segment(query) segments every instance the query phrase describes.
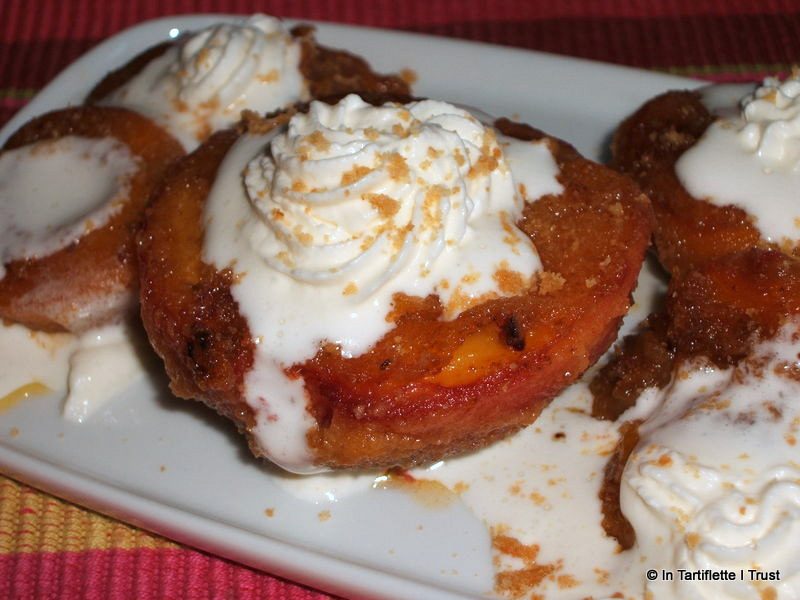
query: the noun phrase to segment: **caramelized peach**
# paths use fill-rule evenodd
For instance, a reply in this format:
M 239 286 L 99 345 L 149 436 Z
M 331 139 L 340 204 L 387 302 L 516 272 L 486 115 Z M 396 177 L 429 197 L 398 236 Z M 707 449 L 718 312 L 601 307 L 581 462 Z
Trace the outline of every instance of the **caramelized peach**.
M 678 361 L 702 357 L 721 367 L 731 366 L 748 354 L 754 341 L 771 337 L 788 316 L 800 313 L 800 262 L 778 251 L 772 250 L 753 249 L 730 255 L 673 278 L 668 291 L 665 312 L 652 315 L 640 327 L 636 333 L 625 338 L 618 348 L 614 357 L 596 375 L 589 386 L 594 396 L 593 414 L 598 418 L 614 420 L 635 403 L 640 393 L 647 387 L 663 387 L 671 380 L 673 366 Z
M 119 319 L 135 308 L 138 279 L 136 271 L 134 237 L 150 194 L 169 165 L 183 154 L 181 147 L 171 136 L 147 119 L 133 112 L 118 108 L 80 107 L 51 112 L 30 121 L 14 134 L 3 147 L 4 152 L 38 142 L 69 136 L 92 138 L 112 137 L 127 146 L 132 155 L 140 159 L 138 169 L 129 182 L 128 196 L 120 210 L 103 226 L 90 231 L 63 249 L 43 257 L 14 260 L 5 265 L 6 273 L 0 281 L 0 317 L 38 330 L 78 332 Z
M 611 360 L 595 377 L 590 385 L 594 398 L 593 413 L 595 417 L 615 420 L 634 403 L 646 387 L 664 388 L 672 379 L 677 364 L 699 358 L 722 367 L 734 366 L 748 355 L 755 341 L 772 338 L 788 316 L 800 314 L 800 262 L 776 250 L 751 249 L 704 264 L 694 270 L 674 276 L 669 287 L 665 312 L 652 315 L 635 334 L 624 340 Z M 620 440 L 606 468 L 601 494 L 604 517 L 603 526 L 606 532 L 617 539 L 623 548 L 631 547 L 635 534 L 619 508 L 619 490 L 621 475 L 628 457 L 638 441 L 637 422 L 628 422 L 620 427 Z
M 363 58 L 342 50 L 332 49 L 318 44 L 314 36 L 314 27 L 302 24 L 292 29 L 291 34 L 300 42 L 302 50 L 300 65 L 300 69 L 305 79 L 311 97 L 316 99 L 340 97 L 350 93 L 376 94 L 394 97 L 407 97 L 410 93 L 409 84 L 399 76 L 391 75 L 384 75 L 374 72 Z M 148 63 L 157 58 L 176 42 L 165 42 L 148 48 L 119 68 L 110 72 L 91 90 L 86 99 L 86 104 L 96 104 L 125 84 L 144 69 Z
M 650 236 L 651 211 L 646 199 L 629 179 L 581 157 L 572 147 L 529 127 L 502 120 L 495 124 L 502 133 L 522 139 L 545 139 L 559 167 L 564 193 L 527 203 L 518 225 L 536 245 L 545 271 L 527 291 L 519 295 L 486 301 L 446 321 L 438 298 L 396 298 L 392 330 L 361 355 L 347 358 L 334 345 L 322 345 L 313 358 L 287 368 L 288 375 L 302 379 L 315 425 L 306 435 L 317 464 L 337 468 L 408 466 L 479 448 L 532 422 L 553 396 L 574 380 L 608 348 L 627 309 Z M 220 163 L 238 134 L 229 131 L 217 134 L 182 162 L 168 178 L 149 211 L 139 245 L 143 320 L 153 346 L 163 358 L 176 395 L 205 401 L 248 433 L 255 423 L 252 410 L 243 399 L 244 376 L 253 364 L 253 340 L 230 292 L 231 273 L 219 272 L 201 261 L 203 205 Z M 256 454 L 262 452 L 250 435 L 251 447 Z
M 654 238 L 660 262 L 672 273 L 684 271 L 729 254 L 756 247 L 765 248 L 769 246 L 752 224 L 746 212 L 733 206 L 718 206 L 691 196 L 682 185 L 675 173 L 675 163 L 686 150 L 696 143 L 714 119 L 701 101 L 698 92 L 674 91 L 659 96 L 649 101 L 622 123 L 615 134 L 612 146 L 613 159 L 612 166 L 632 176 L 651 200 L 656 218 Z

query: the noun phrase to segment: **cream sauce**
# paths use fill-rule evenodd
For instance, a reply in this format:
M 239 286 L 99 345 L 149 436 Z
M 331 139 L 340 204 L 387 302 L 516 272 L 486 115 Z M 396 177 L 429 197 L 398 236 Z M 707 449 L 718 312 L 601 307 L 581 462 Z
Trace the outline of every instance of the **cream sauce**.
M 89 231 L 103 226 L 121 207 L 127 199 L 130 178 L 138 169 L 138 161 L 124 144 L 112 138 L 89 138 L 66 136 L 58 139 L 39 142 L 0 153 L 0 263 L 5 264 L 14 260 L 44 257 L 72 244 Z M 0 265 L 0 275 L 5 273 Z

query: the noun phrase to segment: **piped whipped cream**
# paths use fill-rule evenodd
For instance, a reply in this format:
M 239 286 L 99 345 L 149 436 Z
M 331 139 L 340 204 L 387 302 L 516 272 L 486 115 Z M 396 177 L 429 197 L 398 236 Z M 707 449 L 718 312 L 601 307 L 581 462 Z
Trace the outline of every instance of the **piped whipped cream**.
M 800 72 L 783 81 L 769 77 L 751 93 L 740 99 L 740 110 L 735 112 L 720 105 L 720 100 L 731 96 L 726 93 L 705 92 L 701 96 L 711 110 L 722 117 L 708 127 L 700 140 L 676 162 L 676 174 L 687 191 L 693 196 L 721 206 L 733 205 L 747 212 L 763 238 L 774 243 L 795 246 L 800 238 Z M 722 91 L 738 89 L 725 86 Z
M 742 100 L 742 116 L 746 124 L 738 135 L 743 146 L 755 154 L 766 168 L 779 169 L 796 169 L 800 160 L 800 71 L 782 82 L 776 78 L 766 78 L 761 86 Z
M 14 260 L 43 257 L 64 248 L 95 228 L 101 227 L 121 208 L 128 196 L 130 179 L 138 168 L 138 159 L 131 154 L 127 146 L 113 138 L 89 138 L 67 136 L 58 139 L 38 142 L 0 153 L 0 263 L 5 264 Z M 5 272 L 0 264 L 0 277 Z
M 165 128 L 190 151 L 214 131 L 230 126 L 240 119 L 241 111 L 247 109 L 266 114 L 310 98 L 300 69 L 301 47 L 277 18 L 257 14 L 243 21 L 218 24 L 181 38 L 160 56 L 153 60 L 138 74 L 103 100 L 102 104 L 123 106 L 144 114 Z
M 524 292 L 541 265 L 532 243 L 516 226 L 526 199 L 535 200 L 540 194 L 561 192 L 555 162 L 545 142 L 523 142 L 499 137 L 465 110 L 435 100 L 373 107 L 350 95 L 335 106 L 313 102 L 308 113 L 294 116 L 285 130 L 264 135 L 245 135 L 232 147 L 221 166 L 206 205 L 204 259 L 218 268 L 232 268 L 238 275 L 231 289 L 256 341 L 256 364 L 246 378 L 247 400 L 257 415 L 256 436 L 272 460 L 291 471 L 312 469 L 305 435 L 314 422 L 306 410 L 306 397 L 301 381 L 288 379 L 283 370 L 313 357 L 322 343 L 335 343 L 346 357 L 364 353 L 394 326 L 388 319 L 396 293 L 422 297 L 437 293 L 448 319 L 486 299 Z M 525 196 L 520 193 L 505 154 L 524 164 Z
M 675 573 L 674 581 L 657 580 L 646 585 L 653 598 L 677 599 L 698 598 L 800 598 L 800 456 L 797 445 L 800 434 L 800 350 L 798 322 L 785 326 L 775 339 L 759 344 L 740 366 L 723 370 L 704 365 L 686 365 L 670 385 L 662 391 L 647 390 L 637 405 L 638 416 L 651 412 L 640 429 L 640 443 L 630 457 L 623 476 L 620 505 L 636 531 L 635 561 Z M 681 580 L 677 570 L 695 571 L 708 569 L 735 573 L 731 580 Z M 779 580 L 761 580 L 749 570 L 760 572 L 764 578 L 779 571 Z

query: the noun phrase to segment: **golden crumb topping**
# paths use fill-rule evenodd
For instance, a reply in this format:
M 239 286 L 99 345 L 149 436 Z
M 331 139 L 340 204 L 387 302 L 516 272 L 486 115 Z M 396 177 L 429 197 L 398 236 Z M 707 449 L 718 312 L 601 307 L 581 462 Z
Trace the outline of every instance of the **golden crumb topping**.
M 341 181 L 341 185 L 345 186 L 350 185 L 366 176 L 368 174 L 373 171 L 373 169 L 362 165 L 355 165 L 354 167 L 342 174 Z
M 400 210 L 400 203 L 399 201 L 384 194 L 365 194 L 361 197 L 369 202 L 372 207 L 376 210 L 381 217 L 388 220 L 394 216 Z

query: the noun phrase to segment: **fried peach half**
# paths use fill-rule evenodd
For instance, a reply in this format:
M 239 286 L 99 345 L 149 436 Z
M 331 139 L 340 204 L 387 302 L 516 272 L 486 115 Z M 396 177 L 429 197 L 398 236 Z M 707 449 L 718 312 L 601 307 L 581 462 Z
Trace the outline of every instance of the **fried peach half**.
M 754 342 L 773 337 L 788 316 L 800 314 L 800 261 L 779 251 L 768 249 L 749 249 L 708 263 L 694 270 L 675 276 L 670 283 L 664 311 L 652 315 L 631 335 L 622 340 L 612 358 L 596 375 L 589 385 L 594 397 L 593 416 L 614 421 L 633 404 L 646 387 L 662 388 L 671 381 L 674 365 L 682 361 L 701 357 L 722 368 L 732 366 L 748 355 Z
M 291 35 L 301 43 L 301 56 L 299 68 L 305 79 L 311 97 L 315 99 L 344 96 L 349 93 L 384 95 L 395 97 L 404 97 L 410 94 L 409 82 L 397 75 L 385 75 L 374 72 L 363 58 L 345 51 L 326 47 L 317 43 L 314 34 L 314 27 L 307 25 L 298 25 L 291 30 Z M 96 104 L 141 72 L 151 61 L 159 57 L 177 41 L 158 44 L 147 49 L 116 70 L 110 72 L 88 93 L 86 104 Z
M 120 319 L 137 305 L 138 277 L 135 258 L 135 235 L 151 193 L 168 167 L 184 154 L 181 146 L 168 134 L 149 120 L 131 111 L 119 108 L 77 107 L 54 111 L 33 119 L 13 134 L 2 148 L 3 152 L 40 142 L 71 136 L 86 138 L 112 138 L 125 145 L 137 160 L 137 168 L 128 181 L 128 192 L 119 209 L 103 226 L 92 229 L 65 247 L 45 256 L 14 260 L 5 264 L 5 275 L 0 281 L 0 316 L 3 320 L 19 323 L 36 330 L 79 332 Z
M 746 211 L 733 206 L 719 206 L 692 196 L 682 185 L 675 172 L 675 164 L 682 154 L 696 143 L 715 119 L 702 102 L 698 91 L 671 91 L 650 100 L 620 125 L 612 142 L 613 166 L 634 178 L 651 200 L 656 218 L 654 238 L 659 260 L 669 272 L 687 271 L 720 257 L 753 248 L 775 247 L 760 236 Z
M 302 378 L 314 424 L 306 436 L 318 465 L 336 468 L 409 466 L 476 449 L 528 425 L 560 390 L 575 380 L 609 347 L 627 310 L 650 237 L 652 218 L 648 200 L 627 177 L 582 158 L 572 147 L 527 126 L 500 119 L 495 125 L 502 133 L 525 140 L 545 139 L 557 162 L 564 191 L 527 203 L 518 225 L 535 244 L 546 271 L 523 294 L 487 301 L 445 321 L 437 296 L 396 298 L 393 317 L 394 328 L 363 354 L 348 359 L 332 344 L 320 346 L 314 357 L 286 369 L 290 376 Z M 228 130 L 212 137 L 206 144 L 180 162 L 149 209 L 139 245 L 143 321 L 153 346 L 164 360 L 173 391 L 180 397 L 200 399 L 234 421 L 246 435 L 256 421 L 244 398 L 244 377 L 253 364 L 254 346 L 248 326 L 231 295 L 232 273 L 217 271 L 200 259 L 203 242 L 203 206 L 220 162 L 238 135 Z M 262 454 L 253 436 L 248 436 L 254 454 Z
M 800 314 L 800 261 L 775 250 L 751 249 L 709 262 L 695 270 L 674 277 L 670 283 L 665 310 L 648 318 L 634 335 L 628 336 L 620 345 L 611 361 L 600 370 L 589 385 L 593 395 L 593 417 L 615 421 L 634 404 L 645 388 L 663 388 L 671 381 L 680 365 L 692 360 L 703 360 L 722 368 L 736 365 L 748 356 L 757 341 L 773 338 L 788 317 Z M 621 424 L 619 442 L 607 465 L 600 495 L 604 517 L 602 525 L 607 533 L 618 540 L 622 548 L 632 547 L 636 535 L 619 507 L 620 480 L 628 457 L 638 442 L 638 422 L 632 421 Z

